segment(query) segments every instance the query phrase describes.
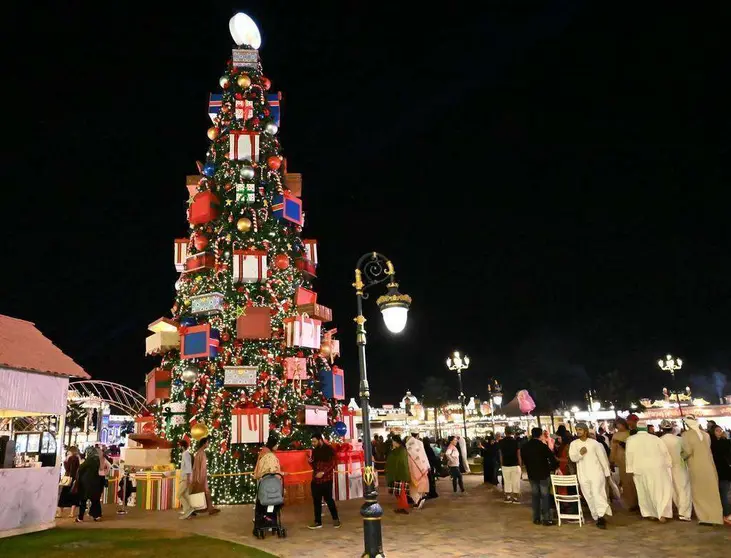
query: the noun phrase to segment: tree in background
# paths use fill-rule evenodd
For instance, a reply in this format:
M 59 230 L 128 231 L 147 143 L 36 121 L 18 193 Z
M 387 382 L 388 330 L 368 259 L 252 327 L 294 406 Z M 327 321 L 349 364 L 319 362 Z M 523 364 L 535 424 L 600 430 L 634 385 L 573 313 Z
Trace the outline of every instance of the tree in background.
M 319 304 L 311 287 L 317 261 L 316 242 L 300 239 L 303 223 L 300 175 L 288 174 L 278 135 L 280 94 L 268 93 L 272 83 L 263 73 L 256 44 L 236 48 L 220 79 L 221 93 L 212 95 L 209 110 L 214 125 L 206 132 L 211 142 L 197 176 L 188 177 L 189 203 L 188 211 L 189 237 L 176 241 L 176 265 L 182 273 L 176 284 L 177 293 L 170 318 L 161 318 L 149 328 L 158 336 L 147 352 L 162 354 L 161 365 L 152 372 L 153 391 L 163 386 L 151 396 L 148 376 L 147 399 L 158 398 L 157 432 L 173 442 L 185 436 L 211 436 L 209 471 L 212 495 L 216 503 L 239 503 L 255 501 L 255 480 L 248 473 L 253 470 L 260 443 L 266 441 L 271 430 L 281 436 L 281 449 L 308 448 L 314 424 L 329 432 L 337 416 L 336 405 L 322 392 L 342 400 L 342 371 L 331 366 L 335 351 L 331 334 L 321 346 L 322 323 L 331 320 L 330 310 Z M 303 405 L 326 407 L 324 421 L 304 412 Z M 164 341 L 165 330 L 173 336 Z M 174 342 L 179 332 L 180 347 Z
M 614 406 L 615 418 L 619 411 L 632 409 L 632 405 L 636 406 L 633 410 L 638 411 L 643 409 L 638 396 L 617 368 L 602 374 L 596 383 L 600 387 L 596 390 L 598 396 L 601 401 Z
M 72 432 L 75 427 L 79 429 L 84 428 L 87 411 L 87 409 L 83 408 L 80 403 L 70 402 L 67 406 L 65 418 L 65 427 L 68 432 L 68 441 L 66 445 L 67 447 L 72 445 Z
M 429 407 L 433 408 L 435 424 L 435 437 L 440 438 L 439 433 L 437 417 L 438 417 L 438 410 L 446 404 L 448 400 L 447 394 L 448 390 L 445 382 L 441 377 L 429 376 L 424 381 L 421 388 L 422 394 L 422 404 L 425 408 Z

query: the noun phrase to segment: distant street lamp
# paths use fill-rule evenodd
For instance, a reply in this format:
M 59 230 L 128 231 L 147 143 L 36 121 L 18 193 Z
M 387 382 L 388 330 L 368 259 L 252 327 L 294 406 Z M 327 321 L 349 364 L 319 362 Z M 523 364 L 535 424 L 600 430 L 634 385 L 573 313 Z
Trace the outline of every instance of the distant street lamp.
M 683 415 L 679 397 L 679 392 L 676 388 L 676 380 L 675 371 L 682 369 L 683 361 L 679 358 L 674 358 L 668 353 L 664 362 L 662 359 L 658 360 L 658 365 L 662 371 L 670 372 L 671 378 L 672 393 L 675 394 L 680 416 L 681 425 L 683 430 L 685 430 L 685 426 L 683 420 Z M 689 386 L 686 391 L 690 392 Z
M 488 393 L 490 397 L 491 421 L 492 422 L 493 436 L 495 433 L 494 410 L 494 406 L 500 406 L 502 402 L 502 389 L 500 385 L 497 380 L 494 380 L 494 383 L 488 385 Z
M 462 381 L 462 371 L 469 367 L 470 360 L 468 356 L 461 357 L 459 352 L 455 351 L 452 356 L 447 358 L 446 361 L 447 367 L 451 370 L 457 372 L 460 393 L 459 395 L 462 411 L 464 431 L 464 436 L 466 441 L 467 435 L 466 414 Z
M 407 295 L 399 293 L 395 277 L 394 265 L 386 257 L 376 252 L 363 254 L 356 264 L 354 286 L 357 300 L 356 339 L 358 349 L 360 380 L 360 392 L 363 430 L 365 466 L 363 470 L 364 496 L 365 501 L 361 507 L 360 512 L 363 518 L 364 534 L 364 558 L 373 558 L 383 556 L 381 521 L 383 510 L 378 501 L 378 493 L 375 483 L 376 478 L 373 469 L 370 429 L 369 404 L 370 393 L 368 385 L 365 347 L 366 343 L 365 317 L 363 316 L 362 301 L 370 296 L 364 291 L 375 285 L 388 281 L 386 294 L 378 298 L 376 303 L 381 311 L 386 328 L 393 333 L 400 333 L 406 326 L 408 310 L 412 299 Z

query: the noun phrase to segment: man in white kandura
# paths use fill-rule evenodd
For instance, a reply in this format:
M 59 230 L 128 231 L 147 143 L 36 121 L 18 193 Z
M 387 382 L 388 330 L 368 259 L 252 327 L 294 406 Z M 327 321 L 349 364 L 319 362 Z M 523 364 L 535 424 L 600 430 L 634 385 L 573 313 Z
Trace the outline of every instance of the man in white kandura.
M 657 518 L 661 523 L 665 523 L 668 518 L 672 518 L 672 498 L 673 492 L 671 472 L 672 460 L 666 445 L 656 435 L 648 433 L 646 422 L 642 421 L 638 424 L 638 432 L 634 436 L 630 436 L 626 443 L 626 470 L 633 475 L 642 517 L 650 517 Z
M 661 440 L 667 447 L 671 457 L 672 462 L 673 502 L 677 508 L 680 520 L 687 521 L 691 521 L 692 505 L 690 479 L 687 466 L 685 453 L 683 450 L 682 439 L 673 432 L 673 423 L 666 419 L 662 421 L 661 426 L 663 433 Z
M 586 500 L 598 528 L 606 529 L 605 515 L 613 515 L 607 497 L 606 482 L 611 473 L 605 449 L 600 443 L 588 436 L 589 430 L 585 422 L 576 423 L 575 429 L 579 438 L 571 442 L 569 449 L 569 456 L 572 461 L 577 463 L 578 478 L 582 494 Z

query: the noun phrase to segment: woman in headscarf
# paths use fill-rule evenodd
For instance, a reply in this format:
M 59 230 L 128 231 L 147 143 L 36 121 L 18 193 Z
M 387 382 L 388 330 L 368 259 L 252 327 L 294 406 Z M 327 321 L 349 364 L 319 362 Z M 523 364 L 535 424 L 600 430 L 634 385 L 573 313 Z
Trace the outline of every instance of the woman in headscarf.
M 71 507 L 70 518 L 76 517 L 76 509 L 78 506 L 78 494 L 74 492 L 74 485 L 77 481 L 77 475 L 80 464 L 79 451 L 76 446 L 70 446 L 68 450 L 68 454 L 67 458 L 64 462 L 64 477 L 61 479 L 66 483 L 61 488 L 58 503 L 58 510 L 56 516 L 58 519 L 62 516 L 64 508 Z
M 207 450 L 210 438 L 206 437 L 199 440 L 199 446 L 195 454 L 194 458 L 191 493 L 192 494 L 200 492 L 204 492 L 209 515 L 213 515 L 220 513 L 220 509 L 214 507 L 208 484 L 206 448 Z
M 255 480 L 259 481 L 264 476 L 268 474 L 278 474 L 282 475 L 286 474 L 282 472 L 280 463 L 275 453 L 279 445 L 279 438 L 274 434 L 270 434 L 268 439 L 266 445 L 262 447 L 258 456 L 253 475 Z M 255 504 L 255 513 L 260 516 L 264 514 L 265 509 L 260 503 L 257 496 Z
M 497 463 L 499 460 L 498 451 L 498 447 L 493 436 L 489 436 L 481 442 L 481 447 L 480 452 L 483 464 L 483 482 L 496 487 L 498 483 L 497 476 Z
M 423 441 L 424 449 L 426 455 L 430 466 L 428 477 L 429 483 L 429 491 L 426 498 L 432 499 L 438 497 L 438 493 L 436 491 L 436 479 L 441 467 L 441 462 L 437 457 L 432 446 L 429 438 L 425 437 Z
M 569 458 L 569 447 L 572 440 L 572 436 L 563 424 L 558 427 L 556 432 L 559 437 L 560 442 L 554 446 L 554 452 L 559 462 L 559 472 L 563 475 L 576 474 L 575 465 Z M 561 503 L 563 513 L 575 513 L 576 504 Z M 568 487 L 555 487 L 559 495 L 575 494 L 575 488 L 571 487 L 570 492 Z
M 426 455 L 423 443 L 415 433 L 405 439 L 405 446 L 409 457 L 410 483 L 410 497 L 415 507 L 421 509 L 426 499 L 426 495 L 430 489 L 429 481 L 430 463 Z
M 612 438 L 611 445 L 611 449 L 609 457 L 610 465 L 617 466 L 619 470 L 620 484 L 622 491 L 622 501 L 627 510 L 634 511 L 638 509 L 638 503 L 637 494 L 632 474 L 626 472 L 626 461 L 625 457 L 626 449 L 626 442 L 630 435 L 629 427 L 627 421 L 620 417 L 615 420 L 615 427 L 616 431 Z
M 102 513 L 101 506 L 102 485 L 99 477 L 100 461 L 98 452 L 96 447 L 91 446 L 85 451 L 86 459 L 79 467 L 77 475 L 77 481 L 75 484 L 79 498 L 79 507 L 78 516 L 75 521 L 79 523 L 83 521 L 86 508 L 87 499 L 91 501 L 90 514 L 94 521 L 100 521 Z
M 397 499 L 397 504 L 396 513 L 408 514 L 409 507 L 407 497 L 411 477 L 409 469 L 408 458 L 408 454 L 399 435 L 395 434 L 391 436 L 392 448 L 387 457 L 386 470 L 386 480 L 389 491 L 395 495 Z

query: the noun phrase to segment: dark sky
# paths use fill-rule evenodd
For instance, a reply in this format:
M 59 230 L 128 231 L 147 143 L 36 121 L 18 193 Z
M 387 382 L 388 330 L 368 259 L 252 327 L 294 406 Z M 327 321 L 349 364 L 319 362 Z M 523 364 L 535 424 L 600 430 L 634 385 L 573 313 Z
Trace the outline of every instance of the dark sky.
M 290 171 L 304 173 L 305 235 L 320 241 L 320 300 L 333 308 L 342 341 L 348 398 L 358 392 L 351 268 L 361 253 L 378 249 L 394 261 L 402 288 L 415 298 L 406 332 L 397 339 L 387 335 L 372 301 L 369 305 L 368 369 L 375 403 L 393 401 L 409 388 L 417 393 L 425 375 L 443 376 L 453 388 L 456 381 L 443 362 L 455 347 L 467 352 L 474 362 L 465 377 L 467 395 L 482 395 L 489 375 L 501 379 L 510 395 L 550 368 L 569 400 L 615 367 L 643 393 L 657 395 L 666 381 L 653 363 L 668 350 L 685 357 L 690 375 L 731 367 L 731 265 L 729 49 L 730 4 L 722 2 L 680 7 L 665 2 L 600 5 L 579 1 L 485 3 L 480 9 L 449 5 L 413 11 L 378 2 L 269 2 L 199 3 L 199 7 L 120 7 L 109 13 L 86 2 L 57 2 L 31 13 L 10 14 L 3 83 L 6 95 L 3 188 L 4 263 L 0 279 L 0 312 L 31 320 L 95 377 L 139 387 L 155 360 L 143 357 L 147 324 L 168 312 L 173 300 L 172 239 L 186 234 L 184 180 L 206 152 L 207 93 L 215 91 L 231 47 L 227 19 L 241 8 L 261 26 L 264 70 L 284 96 L 281 136 Z

